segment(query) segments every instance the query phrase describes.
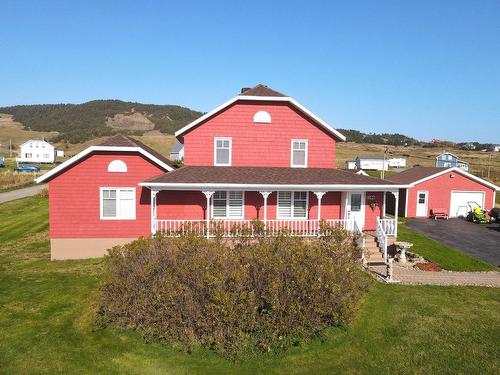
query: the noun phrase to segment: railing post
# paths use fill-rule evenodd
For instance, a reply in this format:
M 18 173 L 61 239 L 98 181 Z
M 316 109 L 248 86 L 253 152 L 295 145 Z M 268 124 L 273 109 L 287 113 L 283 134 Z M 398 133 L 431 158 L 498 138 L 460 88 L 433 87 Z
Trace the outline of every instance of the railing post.
M 205 195 L 207 203 L 206 204 L 206 235 L 207 239 L 210 238 L 210 227 L 209 229 L 210 221 L 210 199 L 214 193 L 214 191 L 203 191 L 204 196 Z
M 394 232 L 394 236 L 397 240 L 398 221 L 399 195 L 399 191 L 394 191 L 396 192 L 392 192 L 395 197 L 395 213 L 394 226 L 395 224 Z

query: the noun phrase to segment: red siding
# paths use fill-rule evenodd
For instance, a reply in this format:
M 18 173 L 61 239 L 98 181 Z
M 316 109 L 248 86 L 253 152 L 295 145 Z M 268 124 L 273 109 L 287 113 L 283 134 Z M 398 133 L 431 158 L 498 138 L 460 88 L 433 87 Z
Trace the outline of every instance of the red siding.
M 429 192 L 428 199 L 428 203 L 429 215 L 432 208 L 445 208 L 449 214 L 451 194 L 452 191 L 480 191 L 485 192 L 485 209 L 490 210 L 493 206 L 493 189 L 492 189 L 456 172 L 450 172 L 421 183 L 408 190 L 408 208 L 407 217 L 416 217 L 416 210 L 417 192 L 421 190 Z M 455 176 L 452 179 L 451 175 Z
M 302 114 L 286 103 L 253 103 L 236 103 L 187 133 L 184 137 L 185 157 L 185 165 L 205 166 L 214 164 L 214 137 L 232 137 L 232 166 L 262 166 L 291 167 L 291 139 L 308 139 L 308 167 L 319 168 L 335 168 L 335 150 L 336 142 L 332 135 L 324 130 Z M 268 111 L 272 118 L 272 124 L 253 124 L 253 115 L 260 110 Z
M 92 154 L 49 182 L 49 204 L 50 238 L 116 238 L 137 237 L 150 234 L 150 191 L 146 188 L 141 188 L 138 184 L 146 179 L 165 172 L 138 154 L 114 154 Z M 100 187 L 136 187 L 136 220 L 100 220 Z M 128 173 L 108 173 L 107 168 L 109 162 L 118 159 L 124 161 L 128 168 Z

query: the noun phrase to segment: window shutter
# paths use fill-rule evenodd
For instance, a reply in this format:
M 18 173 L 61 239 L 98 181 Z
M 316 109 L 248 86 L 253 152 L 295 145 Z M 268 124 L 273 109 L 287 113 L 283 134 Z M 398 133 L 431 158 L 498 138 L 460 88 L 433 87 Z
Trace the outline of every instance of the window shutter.
M 131 219 L 135 218 L 135 202 L 134 191 L 130 189 L 122 189 L 118 192 L 120 193 L 120 210 L 119 214 L 120 218 L 125 219 Z
M 226 192 L 224 191 L 218 191 L 214 193 L 213 198 L 213 212 L 212 214 L 214 218 L 222 218 L 226 217 Z
M 229 217 L 237 218 L 241 218 L 243 214 L 243 192 L 239 191 L 233 191 L 229 192 Z
M 291 213 L 292 201 L 291 192 L 285 192 L 282 191 L 278 192 L 278 217 L 282 217 L 286 218 L 291 217 Z

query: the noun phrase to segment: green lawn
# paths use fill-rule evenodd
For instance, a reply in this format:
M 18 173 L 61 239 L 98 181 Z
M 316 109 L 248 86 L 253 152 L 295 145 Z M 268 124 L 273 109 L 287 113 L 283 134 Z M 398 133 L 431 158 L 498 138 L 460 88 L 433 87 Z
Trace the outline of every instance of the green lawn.
M 0 373 L 58 373 L 77 374 L 100 373 L 157 374 L 218 373 L 319 373 L 428 374 L 439 373 L 494 374 L 500 371 L 500 353 L 498 342 L 500 335 L 500 294 L 498 289 L 463 287 L 438 287 L 387 285 L 375 283 L 359 308 L 357 317 L 346 330 L 330 329 L 325 338 L 291 350 L 284 354 L 247 358 L 237 363 L 230 362 L 206 350 L 199 349 L 190 354 L 184 353 L 172 346 L 159 343 L 146 343 L 135 332 L 112 330 L 97 330 L 94 325 L 95 297 L 101 274 L 102 260 L 49 262 L 47 220 L 47 202 L 45 198 L 33 197 L 0 205 L 2 223 L 0 230 Z
M 411 229 L 407 228 L 403 223 L 398 226 L 398 240 L 413 243 L 412 251 L 422 256 L 426 259 L 439 265 L 444 269 L 452 271 L 485 271 L 498 270 L 498 268 L 444 244 L 429 238 Z

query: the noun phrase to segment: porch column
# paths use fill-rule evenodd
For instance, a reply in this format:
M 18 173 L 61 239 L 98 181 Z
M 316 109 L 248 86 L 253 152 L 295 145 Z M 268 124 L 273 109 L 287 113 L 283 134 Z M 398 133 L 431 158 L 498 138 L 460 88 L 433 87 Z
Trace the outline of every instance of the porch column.
M 321 218 L 321 202 L 323 195 L 327 192 L 321 191 L 317 192 L 314 192 L 318 200 L 318 211 L 317 220 L 319 221 Z
M 383 203 L 382 214 L 382 218 L 386 218 L 386 194 L 388 193 L 384 192 L 383 193 Z
M 150 194 L 151 192 L 151 231 L 152 235 L 155 235 L 157 231 L 156 218 L 157 220 L 157 195 L 159 191 L 157 190 L 151 189 Z
M 395 197 L 395 215 L 394 213 L 395 221 L 395 226 L 394 233 L 395 238 L 397 238 L 398 222 L 398 217 L 399 195 L 399 191 L 392 192 L 392 193 Z
M 267 191 L 260 191 L 259 193 L 263 196 L 264 202 L 264 221 L 265 227 L 267 230 L 267 202 L 268 196 L 273 192 Z
M 209 227 L 210 223 L 210 199 L 211 197 L 214 193 L 214 191 L 203 191 L 203 193 L 205 196 L 207 201 L 206 212 L 206 235 L 208 239 L 210 236 L 210 231 Z

